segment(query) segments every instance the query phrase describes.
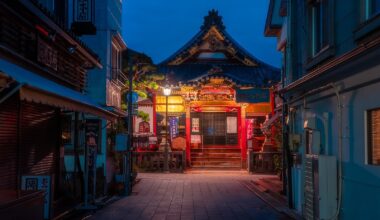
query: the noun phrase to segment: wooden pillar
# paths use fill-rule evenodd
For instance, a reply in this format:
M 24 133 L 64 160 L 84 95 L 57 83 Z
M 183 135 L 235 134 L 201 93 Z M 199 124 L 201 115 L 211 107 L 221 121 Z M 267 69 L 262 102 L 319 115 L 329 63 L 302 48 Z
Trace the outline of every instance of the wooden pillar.
M 153 120 L 153 133 L 156 137 L 157 133 L 157 120 L 156 116 L 157 118 L 156 109 L 156 93 L 154 93 L 152 94 L 153 98 L 152 96 L 153 102 L 153 118 L 152 116 Z
M 190 166 L 191 162 L 191 153 L 190 149 L 191 133 L 191 127 L 190 110 L 190 105 L 185 105 L 186 111 L 186 160 L 187 166 Z
M 247 165 L 247 140 L 246 117 L 246 105 L 242 105 L 240 109 L 240 130 L 239 128 L 240 138 L 241 155 L 242 161 L 242 167 L 243 169 L 247 168 L 246 163 Z
M 274 91 L 272 88 L 270 91 L 270 97 L 271 113 L 271 117 L 274 117 L 275 113 L 275 98 Z M 272 144 L 275 144 L 274 138 L 275 136 L 275 129 L 272 125 L 271 130 L 271 140 Z

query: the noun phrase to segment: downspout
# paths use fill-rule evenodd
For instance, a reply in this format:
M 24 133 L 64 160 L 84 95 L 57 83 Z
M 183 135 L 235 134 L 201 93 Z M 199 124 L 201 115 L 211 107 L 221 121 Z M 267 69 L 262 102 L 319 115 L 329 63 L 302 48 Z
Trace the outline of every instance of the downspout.
M 342 112 L 342 108 L 343 108 L 340 95 L 339 90 L 332 82 L 331 84 L 329 84 L 334 90 L 334 92 L 337 98 L 337 110 L 338 130 L 338 201 L 337 208 L 335 214 L 331 219 L 337 219 L 339 218 L 342 200 L 342 196 L 343 168 L 342 169 L 343 149 L 342 141 L 343 135 L 343 127 Z
M 343 133 L 342 107 L 342 103 L 339 89 L 333 84 L 335 83 L 332 83 L 325 85 L 305 93 L 301 96 L 293 100 L 286 103 L 285 101 L 284 105 L 286 105 L 302 99 L 305 101 L 307 95 L 311 95 L 328 88 L 332 88 L 334 91 L 335 95 L 337 99 L 337 120 L 338 126 L 337 124 L 338 130 L 338 199 L 337 197 L 338 201 L 336 212 L 331 218 L 327 218 L 333 220 L 338 219 L 340 213 L 342 197 L 342 193 L 343 171 L 342 163 L 343 153 L 343 147 L 342 143 Z

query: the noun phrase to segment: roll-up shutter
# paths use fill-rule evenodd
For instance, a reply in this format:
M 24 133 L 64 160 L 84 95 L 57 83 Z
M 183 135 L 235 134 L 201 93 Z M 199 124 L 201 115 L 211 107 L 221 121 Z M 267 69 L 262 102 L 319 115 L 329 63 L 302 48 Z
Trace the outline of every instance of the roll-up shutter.
M 56 166 L 58 158 L 57 151 L 59 138 L 58 133 L 58 123 L 59 117 L 57 117 L 56 109 L 45 105 L 27 102 L 22 102 L 21 109 L 22 109 L 21 124 L 21 135 L 22 139 L 21 144 L 21 153 L 22 175 L 51 175 L 55 173 Z
M 0 184 L 0 190 L 9 190 L 16 189 L 17 185 L 17 135 L 18 113 L 18 97 L 19 96 L 15 95 L 4 102 L 0 104 L 0 175 L 1 179 Z

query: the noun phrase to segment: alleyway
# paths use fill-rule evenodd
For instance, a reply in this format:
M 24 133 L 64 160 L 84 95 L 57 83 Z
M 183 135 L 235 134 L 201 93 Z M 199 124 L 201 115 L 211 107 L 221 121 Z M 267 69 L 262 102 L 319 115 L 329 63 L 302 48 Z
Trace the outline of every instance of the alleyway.
M 101 210 L 94 214 L 90 219 L 129 219 L 216 219 L 259 219 L 257 220 L 289 219 L 288 217 L 276 211 L 261 200 L 253 193 L 244 187 L 239 181 L 243 181 L 255 177 L 241 173 L 233 174 L 210 174 L 139 174 L 140 181 L 135 187 L 133 191 L 133 195 L 120 200 Z

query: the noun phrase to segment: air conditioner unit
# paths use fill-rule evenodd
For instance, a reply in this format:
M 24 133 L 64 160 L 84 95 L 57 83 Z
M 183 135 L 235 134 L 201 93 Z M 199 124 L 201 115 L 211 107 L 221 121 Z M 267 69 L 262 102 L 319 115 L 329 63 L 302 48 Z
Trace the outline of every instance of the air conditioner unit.
M 304 192 L 305 198 L 304 211 L 304 215 L 305 219 L 309 220 L 320 219 L 331 219 L 334 215 L 336 211 L 337 205 L 337 162 L 335 156 L 315 155 L 306 155 L 305 166 L 305 185 Z

